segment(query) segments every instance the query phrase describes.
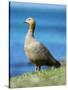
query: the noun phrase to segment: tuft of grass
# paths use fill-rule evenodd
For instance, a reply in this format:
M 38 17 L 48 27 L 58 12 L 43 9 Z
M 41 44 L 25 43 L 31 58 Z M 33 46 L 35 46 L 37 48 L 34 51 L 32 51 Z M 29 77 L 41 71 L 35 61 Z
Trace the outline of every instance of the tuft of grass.
M 65 66 L 67 65 L 63 65 L 59 68 L 50 68 L 46 70 L 37 71 L 37 72 L 26 73 L 20 76 L 12 77 L 10 79 L 10 88 L 16 88 L 29 87 L 38 87 L 41 86 L 39 87 L 44 86 L 52 86 L 56 85 L 54 86 L 59 85 L 65 85 L 66 83 L 66 67 Z M 63 61 L 62 63 L 64 63 Z

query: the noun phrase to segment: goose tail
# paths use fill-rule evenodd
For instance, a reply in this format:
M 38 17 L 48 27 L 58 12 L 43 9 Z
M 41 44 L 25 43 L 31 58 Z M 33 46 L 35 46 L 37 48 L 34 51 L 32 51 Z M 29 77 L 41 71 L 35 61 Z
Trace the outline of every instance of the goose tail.
M 55 60 L 55 62 L 54 66 L 57 68 L 59 68 L 61 65 L 59 61 Z

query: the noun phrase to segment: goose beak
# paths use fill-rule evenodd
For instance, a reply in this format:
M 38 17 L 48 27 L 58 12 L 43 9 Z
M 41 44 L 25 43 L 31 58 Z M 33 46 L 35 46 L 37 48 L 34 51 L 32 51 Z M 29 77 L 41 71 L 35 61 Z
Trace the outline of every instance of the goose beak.
M 23 22 L 28 24 L 28 21 L 26 20 Z

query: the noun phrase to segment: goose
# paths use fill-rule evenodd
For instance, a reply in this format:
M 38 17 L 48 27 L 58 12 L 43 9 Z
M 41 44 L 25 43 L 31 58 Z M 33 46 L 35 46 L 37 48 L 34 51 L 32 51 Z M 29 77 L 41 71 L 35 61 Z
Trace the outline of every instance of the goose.
M 27 34 L 25 38 L 24 46 L 24 50 L 27 57 L 30 61 L 32 63 L 35 65 L 35 71 L 36 71 L 41 69 L 41 66 L 45 65 L 51 67 L 49 66 L 53 66 L 57 68 L 61 66 L 60 62 L 54 58 L 46 46 L 45 46 L 40 42 L 35 39 L 34 36 L 35 27 L 36 23 L 34 19 L 30 17 L 26 19 L 25 22 L 26 23 L 28 24 L 29 28 Z

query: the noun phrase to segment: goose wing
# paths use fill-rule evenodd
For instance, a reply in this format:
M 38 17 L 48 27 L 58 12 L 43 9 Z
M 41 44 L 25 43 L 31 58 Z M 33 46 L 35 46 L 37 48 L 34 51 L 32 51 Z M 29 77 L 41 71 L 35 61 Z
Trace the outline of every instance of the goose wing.
M 30 51 L 29 52 L 31 56 L 30 59 L 36 63 L 41 64 L 47 64 L 51 63 L 51 64 L 55 63 L 55 61 L 53 57 L 49 51 L 42 43 L 38 42 L 34 41 L 36 42 L 31 43 L 30 47 Z

